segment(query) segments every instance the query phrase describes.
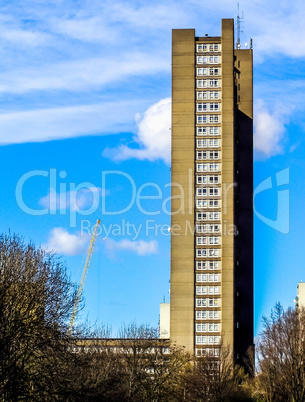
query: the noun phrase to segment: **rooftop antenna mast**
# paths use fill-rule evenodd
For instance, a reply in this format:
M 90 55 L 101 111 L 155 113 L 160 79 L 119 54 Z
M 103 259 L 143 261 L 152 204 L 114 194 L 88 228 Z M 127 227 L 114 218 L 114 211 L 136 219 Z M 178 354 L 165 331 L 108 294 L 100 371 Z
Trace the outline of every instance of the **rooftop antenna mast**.
M 236 25 L 237 37 L 236 48 L 239 49 L 241 48 L 240 38 L 243 31 L 241 31 L 241 24 L 243 21 L 243 12 L 241 17 L 240 15 L 239 12 L 239 3 L 237 3 L 237 20 Z

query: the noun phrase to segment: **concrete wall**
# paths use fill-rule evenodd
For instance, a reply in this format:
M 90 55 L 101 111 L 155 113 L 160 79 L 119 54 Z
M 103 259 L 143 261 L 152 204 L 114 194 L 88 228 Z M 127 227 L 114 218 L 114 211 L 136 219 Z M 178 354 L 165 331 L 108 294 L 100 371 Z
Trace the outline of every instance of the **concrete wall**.
M 188 229 L 189 225 L 193 230 L 194 222 L 194 180 L 195 112 L 195 32 L 192 28 L 184 30 L 173 30 L 172 46 L 172 171 L 172 213 L 171 224 L 172 228 L 171 245 L 171 291 L 170 314 L 171 343 L 185 346 L 189 351 L 193 351 L 194 341 L 194 237 Z M 174 227 L 178 227 L 179 235 L 174 235 Z
M 160 306 L 160 339 L 169 339 L 170 337 L 170 303 L 161 303 Z

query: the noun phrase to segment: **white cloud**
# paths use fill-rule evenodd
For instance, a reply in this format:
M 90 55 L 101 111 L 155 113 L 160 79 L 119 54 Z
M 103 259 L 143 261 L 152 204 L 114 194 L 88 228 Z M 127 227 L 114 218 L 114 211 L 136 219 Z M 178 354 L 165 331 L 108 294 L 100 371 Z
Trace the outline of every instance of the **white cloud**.
M 171 125 L 171 98 L 165 98 L 148 108 L 143 115 L 137 115 L 136 119 L 138 127 L 138 133 L 134 138 L 135 142 L 139 144 L 139 149 L 129 147 L 125 145 L 121 145 L 114 149 L 106 148 L 103 152 L 103 156 L 108 157 L 116 161 L 121 161 L 132 158 L 136 158 L 142 160 L 146 159 L 152 161 L 159 159 L 165 160 L 165 163 L 170 164 L 171 150 L 171 133 L 170 129 Z
M 9 42 L 25 47 L 33 47 L 45 45 L 48 41 L 52 39 L 51 35 L 40 32 L 34 32 L 21 29 L 2 29 L 0 32 L 0 38 L 4 39 Z
M 102 42 L 106 43 L 113 42 L 111 43 L 117 42 L 121 39 L 120 35 L 117 29 L 111 28 L 101 16 L 94 16 L 86 18 L 79 19 L 59 19 L 53 20 L 52 25 L 54 31 L 59 33 L 64 34 L 73 38 L 81 41 L 96 42 L 100 43 Z
M 0 111 L 0 143 L 5 144 L 48 140 L 95 134 L 134 131 L 132 119 L 137 110 L 128 104 L 130 98 L 144 109 L 148 104 L 169 95 L 170 51 L 171 29 L 195 27 L 198 36 L 220 34 L 220 17 L 233 17 L 236 13 L 236 3 L 220 0 L 208 4 L 198 0 L 164 2 L 156 0 L 153 5 L 145 0 L 141 2 L 116 2 L 93 0 L 83 2 L 64 0 L 46 3 L 28 0 L 26 10 L 21 0 L 16 0 L 7 4 L 0 18 L 0 55 L 2 62 L 2 71 L 0 75 L 0 94 L 5 100 Z M 257 0 L 240 4 L 245 16 L 242 37 L 243 43 L 253 36 L 254 50 L 254 61 L 274 57 L 275 62 L 270 69 L 270 74 L 261 75 L 261 83 L 270 89 L 271 68 L 279 69 L 279 55 L 294 57 L 305 56 L 305 42 L 300 39 L 305 36 L 305 9 L 301 0 L 296 0 L 292 3 Z M 139 122 L 139 132 L 136 138 L 139 148 L 123 145 L 115 150 L 107 150 L 109 156 L 121 160 L 133 157 L 152 160 L 162 158 L 169 164 L 169 152 L 164 144 L 151 144 L 145 136 L 141 127 L 149 117 L 144 115 Z M 301 78 L 302 71 L 292 64 L 289 59 L 281 73 L 287 71 L 295 82 Z M 122 104 L 116 111 L 112 110 L 112 104 Z M 70 108 L 56 105 L 73 104 Z M 18 109 L 24 112 L 6 112 Z M 284 82 L 279 74 L 280 86 Z M 202 15 L 206 17 L 202 25 Z
M 258 0 L 254 2 L 249 2 L 243 5 L 247 22 L 247 30 L 254 39 L 255 51 L 256 56 L 270 57 L 277 54 L 281 54 L 292 57 L 305 57 L 305 44 L 302 39 L 305 35 L 305 27 L 304 23 L 305 15 L 304 2 L 301 0 L 296 0 L 290 3 L 283 1 L 278 2 Z
M 66 90 L 73 91 L 81 91 L 99 87 L 126 80 L 130 77 L 143 75 L 147 76 L 158 73 L 170 71 L 170 66 L 166 58 L 162 58 L 156 53 L 134 51 L 128 52 L 125 50 L 120 52 L 119 63 L 116 56 L 108 55 L 106 57 L 92 58 L 85 58 L 62 63 L 50 63 L 33 68 L 23 68 L 19 70 L 10 71 L 0 74 L 0 93 L 9 93 L 22 94 L 31 91 Z
M 53 189 L 51 188 L 48 194 L 39 200 L 39 205 L 48 209 L 51 213 L 57 210 L 64 211 L 71 209 L 71 210 L 75 211 L 87 209 L 99 205 L 100 201 L 100 197 L 105 196 L 105 191 L 97 187 L 91 187 L 89 183 L 82 183 L 79 188 L 75 191 L 71 191 L 58 193 Z
M 124 251 L 133 252 L 140 256 L 145 256 L 158 253 L 158 242 L 153 240 L 154 241 L 145 241 L 141 240 L 133 241 L 126 239 L 121 240 L 116 242 L 112 239 L 107 238 L 105 241 L 106 248 L 111 251 Z
M 76 255 L 83 254 L 86 248 L 86 244 L 88 243 L 88 236 L 84 235 L 76 234 L 71 234 L 65 229 L 60 227 L 56 227 L 50 232 L 48 242 L 42 245 L 42 249 L 43 248 L 49 251 L 53 251 L 62 254 L 71 256 Z
M 283 153 L 283 146 L 282 141 L 284 136 L 285 130 L 284 121 L 284 117 L 282 109 L 269 112 L 263 102 L 259 101 L 255 107 L 255 111 L 254 115 L 255 119 L 254 124 L 255 129 L 254 136 L 254 147 L 257 152 L 259 156 L 268 157 L 274 156 L 278 154 Z
M 138 108 L 138 102 L 134 101 L 119 102 L 107 102 L 99 104 L 87 105 L 82 105 L 71 107 L 65 107 L 46 109 L 4 113 L 0 114 L 0 144 L 3 145 L 30 142 L 42 142 L 57 139 L 71 138 L 84 135 L 101 135 L 111 133 L 116 133 L 122 131 L 131 131 L 134 127 L 134 123 L 132 117 Z
M 157 30 L 166 29 L 172 27 L 179 22 L 181 25 L 191 21 L 191 13 L 186 13 L 186 4 L 183 2 L 180 3 L 176 1 L 175 3 L 167 2 L 165 3 L 156 1 L 153 3 L 147 2 L 147 5 L 143 1 L 141 5 L 124 2 L 119 3 L 119 2 L 112 3 L 109 11 L 112 16 L 113 20 L 121 23 L 125 26 L 129 26 L 135 29 L 141 28 L 145 31 L 151 29 L 156 33 Z

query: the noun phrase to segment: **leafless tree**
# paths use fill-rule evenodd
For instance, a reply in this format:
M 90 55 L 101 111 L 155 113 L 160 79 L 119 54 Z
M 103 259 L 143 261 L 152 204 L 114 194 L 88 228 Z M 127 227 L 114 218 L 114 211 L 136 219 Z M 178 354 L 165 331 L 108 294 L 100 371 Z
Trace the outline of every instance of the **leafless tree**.
M 286 312 L 279 303 L 276 305 L 269 318 L 264 318 L 264 328 L 257 345 L 257 355 L 258 367 L 257 384 L 265 401 L 305 401 L 305 312 L 303 308 L 295 309 L 289 308 Z
M 251 392 L 247 385 L 248 377 L 242 368 L 234 364 L 232 353 L 230 347 L 222 345 L 214 349 L 213 356 L 208 354 L 196 359 L 192 370 L 187 375 L 185 379 L 186 395 L 186 400 L 191 401 L 209 401 L 213 402 L 234 401 L 252 401 Z
M 64 264 L 54 255 L 49 254 L 42 250 L 35 248 L 32 244 L 26 245 L 19 236 L 3 235 L 0 238 L 0 400 L 6 400 L 57 400 L 66 393 L 69 372 L 67 361 L 67 329 L 68 321 L 75 300 L 76 290 L 67 275 Z
M 182 388 L 181 375 L 185 370 L 190 360 L 190 356 L 181 350 L 169 346 L 167 342 L 158 338 L 158 330 L 146 325 L 136 325 L 134 323 L 124 327 L 119 333 L 118 346 L 118 354 L 122 364 L 121 369 L 123 370 L 121 376 L 124 382 L 123 386 L 126 390 L 125 400 L 132 401 L 171 401 L 178 400 Z

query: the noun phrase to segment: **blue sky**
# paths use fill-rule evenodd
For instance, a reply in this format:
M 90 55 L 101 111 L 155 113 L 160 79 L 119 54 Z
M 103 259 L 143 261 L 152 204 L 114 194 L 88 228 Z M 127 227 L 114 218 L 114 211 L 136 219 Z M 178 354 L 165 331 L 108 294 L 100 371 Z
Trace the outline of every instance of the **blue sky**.
M 17 0 L 13 2 L 3 0 L 0 5 L 0 145 L 0 158 L 2 190 L 0 194 L 1 232 L 17 232 L 33 242 L 58 251 L 66 260 L 72 279 L 79 282 L 92 227 L 104 208 L 102 232 L 98 239 L 85 288 L 86 307 L 82 315 L 90 321 L 111 325 L 115 334 L 121 323 L 135 321 L 158 325 L 159 303 L 164 299 L 169 300 L 169 271 L 170 239 L 167 231 L 170 221 L 166 199 L 169 195 L 170 165 L 171 28 L 195 28 L 197 35 L 220 35 L 221 18 L 236 18 L 236 2 L 229 0 L 205 4 L 198 0 L 167 2 L 129 1 L 125 2 L 62 0 Z M 305 13 L 301 0 L 291 2 L 271 1 L 240 2 L 240 9 L 244 14 L 241 39 L 243 46 L 252 36 L 254 48 L 255 146 L 255 188 L 270 177 L 272 187 L 255 195 L 255 206 L 258 214 L 255 218 L 255 326 L 258 333 L 262 315 L 267 315 L 278 300 L 286 307 L 293 304 L 298 281 L 305 280 L 305 250 L 303 243 L 305 216 L 303 205 L 305 168 L 304 156 L 304 101 Z M 276 174 L 282 170 L 285 178 L 276 185 Z M 131 200 L 132 189 L 136 189 L 139 198 Z M 154 200 L 140 199 L 146 195 L 155 196 Z M 102 172 L 111 172 L 106 175 L 102 181 Z M 125 209 L 123 213 L 109 214 Z

